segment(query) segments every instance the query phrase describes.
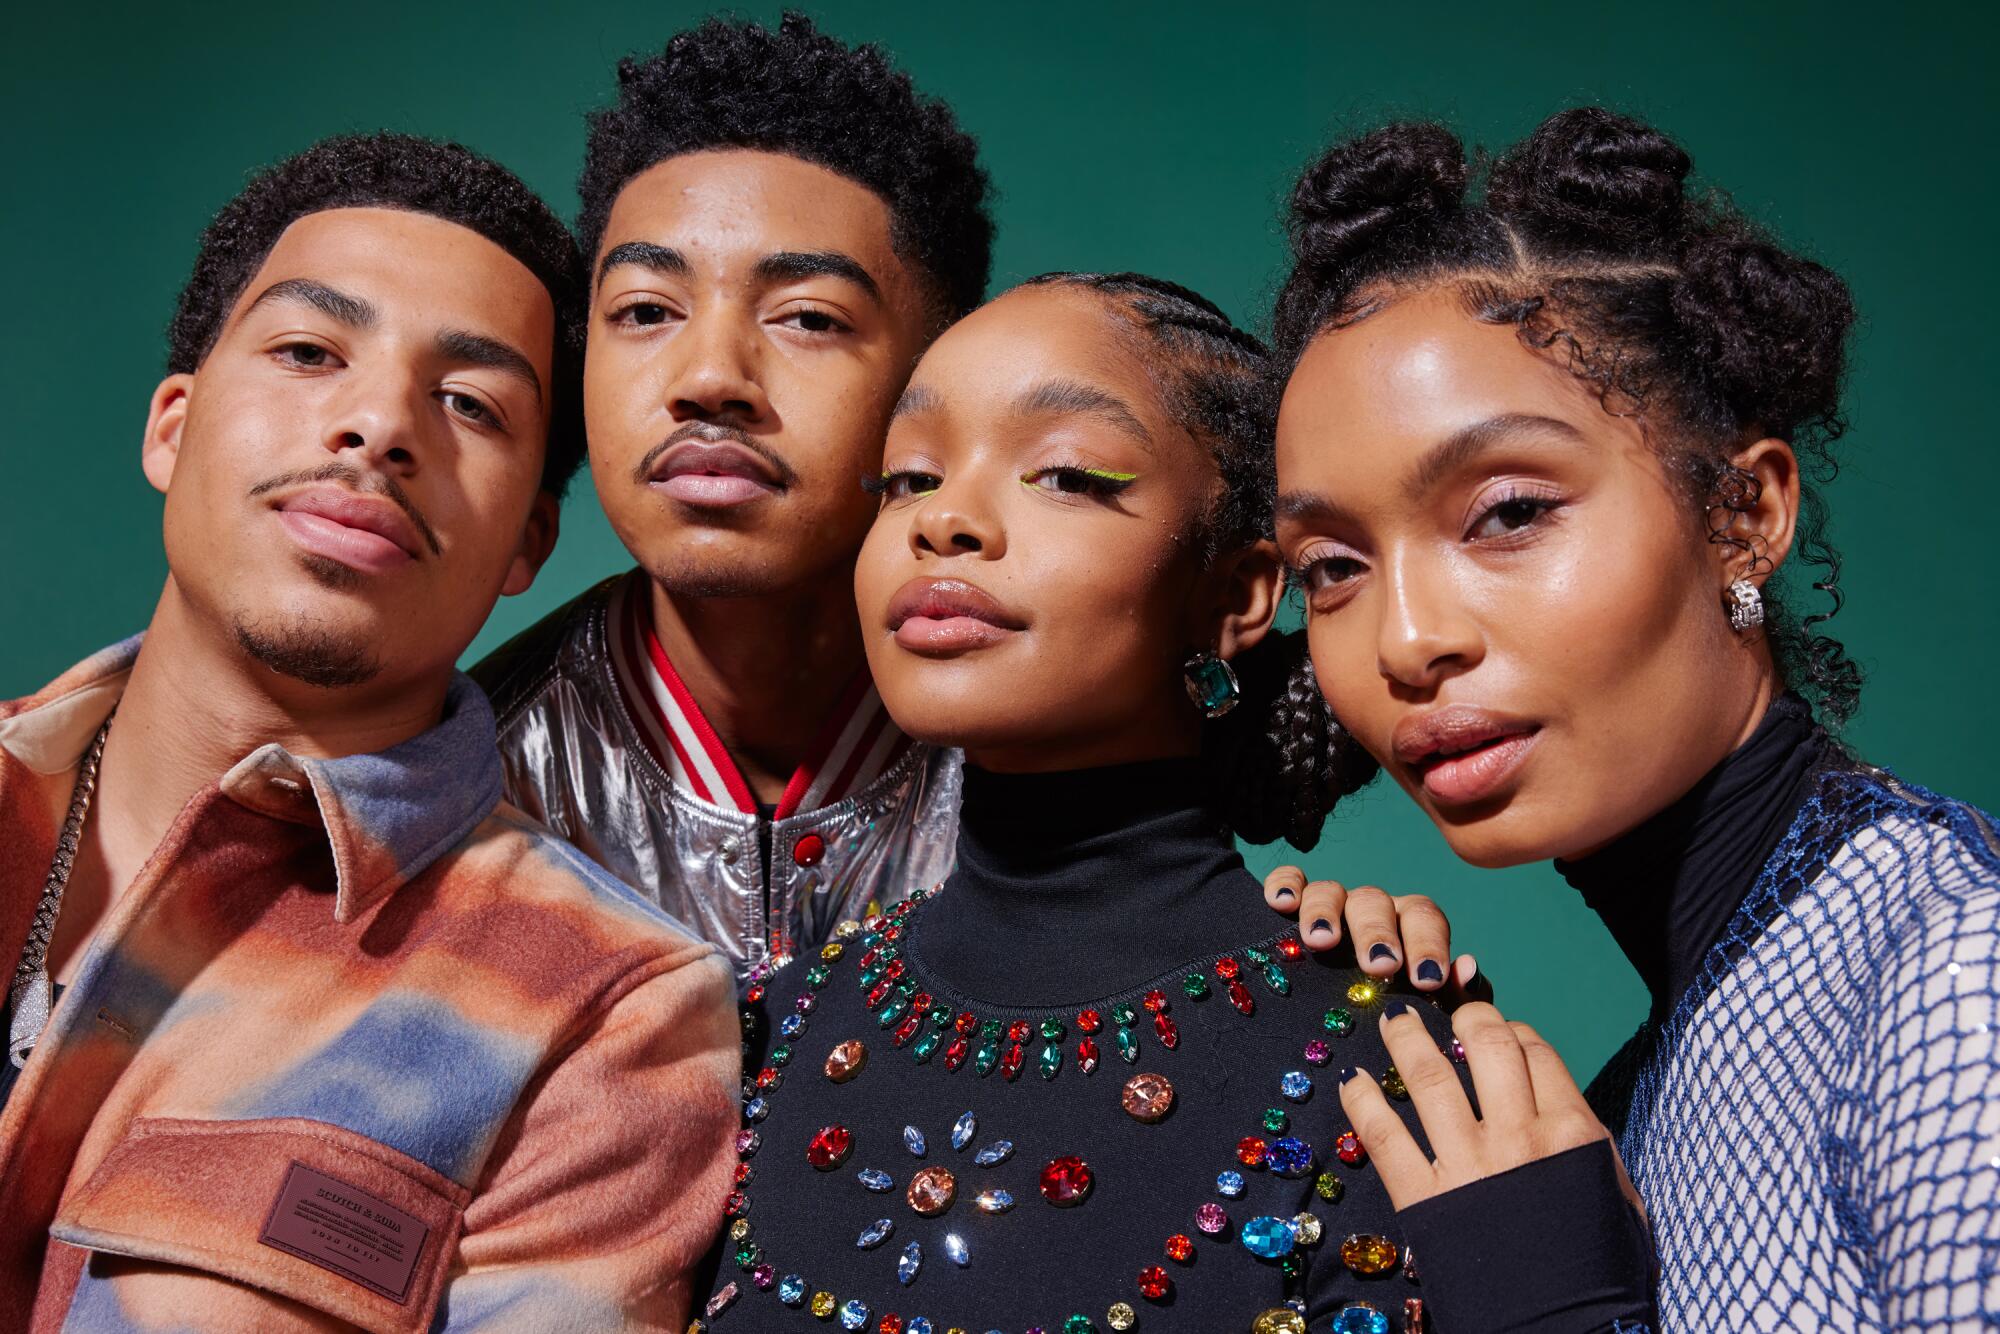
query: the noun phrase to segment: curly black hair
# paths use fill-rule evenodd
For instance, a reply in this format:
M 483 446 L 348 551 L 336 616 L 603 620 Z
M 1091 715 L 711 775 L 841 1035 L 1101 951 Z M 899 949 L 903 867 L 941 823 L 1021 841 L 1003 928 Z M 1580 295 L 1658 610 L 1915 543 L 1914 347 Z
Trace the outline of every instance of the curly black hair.
M 1495 160 L 1469 158 L 1455 134 L 1435 123 L 1397 123 L 1336 144 L 1305 170 L 1294 188 L 1288 221 L 1294 264 L 1277 303 L 1273 336 L 1288 369 L 1318 333 L 1363 319 L 1401 292 L 1450 283 L 1476 318 L 1515 325 L 1525 345 L 1552 356 L 1596 390 L 1607 410 L 1638 419 L 1717 543 L 1744 548 L 1756 570 L 1771 568 L 1759 544 L 1731 532 L 1732 513 L 1755 501 L 1756 480 L 1729 463 L 1736 450 L 1764 436 L 1788 440 L 1803 463 L 1799 556 L 1825 570 L 1812 586 L 1831 597 L 1831 609 L 1798 621 L 1776 587 L 1766 586 L 1767 630 L 1781 674 L 1838 726 L 1857 706 L 1862 674 L 1839 643 L 1816 629 L 1840 608 L 1838 555 L 1825 539 L 1826 509 L 1819 489 L 1836 471 L 1831 445 L 1842 435 L 1841 394 L 1855 309 L 1847 285 L 1832 271 L 1779 245 L 1718 193 L 1689 190 L 1692 159 L 1676 141 L 1645 123 L 1598 107 L 1564 109 Z M 1467 189 L 1481 176 L 1484 199 L 1470 202 Z
M 541 487 L 559 498 L 584 458 L 581 383 L 583 322 L 586 303 L 582 261 L 570 231 L 531 189 L 504 167 L 457 144 L 384 132 L 332 137 L 253 175 L 246 187 L 222 209 L 204 231 L 193 270 L 181 292 L 168 332 L 170 373 L 193 373 L 212 350 L 230 311 L 288 225 L 307 215 L 338 208 L 383 207 L 427 214 L 480 233 L 523 264 L 550 292 L 556 315 L 549 432 Z
M 620 61 L 618 101 L 590 115 L 578 228 L 586 257 L 595 258 L 615 199 L 631 179 L 666 159 L 693 152 L 734 147 L 766 150 L 814 163 L 865 186 L 889 205 L 894 249 L 927 280 L 934 327 L 941 328 L 979 304 L 989 279 L 994 228 L 989 209 L 989 179 L 977 159 L 977 145 L 944 102 L 922 95 L 877 44 L 851 47 L 819 31 L 808 17 L 788 10 L 775 31 L 756 23 L 715 18 L 672 37 L 661 55 Z
M 1238 327 L 1212 302 L 1183 286 L 1144 275 L 1058 272 L 1029 279 L 1020 286 L 1064 286 L 1101 298 L 1129 333 L 1170 417 L 1213 456 L 1222 480 L 1221 493 L 1200 526 L 1199 546 L 1207 560 L 1271 535 L 1275 503 L 1274 445 L 1278 395 L 1271 354 L 1260 340 Z M 1283 838 L 1304 851 L 1316 845 L 1326 818 L 1341 797 L 1363 786 L 1378 771 L 1375 762 L 1332 717 L 1314 677 L 1303 632 L 1273 632 L 1231 662 L 1243 692 L 1236 708 L 1205 726 L 1202 751 L 1211 802 L 1239 837 L 1260 844 Z

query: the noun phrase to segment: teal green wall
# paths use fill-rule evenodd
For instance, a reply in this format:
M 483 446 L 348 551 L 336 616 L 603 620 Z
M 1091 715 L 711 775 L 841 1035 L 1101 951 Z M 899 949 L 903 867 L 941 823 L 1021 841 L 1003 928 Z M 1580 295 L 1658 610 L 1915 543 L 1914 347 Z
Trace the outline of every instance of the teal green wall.
M 997 283 L 1056 267 L 1145 269 L 1189 283 L 1251 320 L 1263 311 L 1281 260 L 1277 205 L 1295 169 L 1334 129 L 1394 113 L 1445 116 L 1476 141 L 1507 143 L 1561 104 L 1598 99 L 1658 119 L 1749 209 L 1850 276 L 1865 314 L 1836 509 L 1850 603 L 1835 625 L 1874 677 L 1852 737 L 1865 752 L 1936 788 L 2000 806 L 2000 730 L 1990 685 L 2000 626 L 1985 559 L 1994 530 L 1993 332 L 1994 109 L 1991 21 L 1922 6 L 1734 5 L 1637 6 L 1077 4 L 846 4 L 816 10 L 835 32 L 883 41 L 979 135 L 1001 193 Z M 505 160 L 569 212 L 586 110 L 609 96 L 612 62 L 704 12 L 684 3 L 590 3 L 579 18 L 524 0 L 452 5 L 357 1 L 334 5 L 40 5 L 15 12 L 0 50 L 1 213 L 0 416 L 0 696 L 26 692 L 89 650 L 144 623 L 162 577 L 157 499 L 139 475 L 137 445 L 171 307 L 201 226 L 253 167 L 331 132 L 384 126 L 458 138 Z M 1354 802 L 1309 861 L 1315 872 L 1434 893 L 1498 980 L 1505 1007 L 1544 1029 L 1583 1072 L 1594 1068 L 1639 1017 L 1642 993 L 1601 930 L 1546 868 L 1483 874 L 1460 867 L 1399 795 L 1385 788 Z M 585 482 L 570 499 L 561 547 L 534 591 L 501 607 L 475 654 L 624 559 Z

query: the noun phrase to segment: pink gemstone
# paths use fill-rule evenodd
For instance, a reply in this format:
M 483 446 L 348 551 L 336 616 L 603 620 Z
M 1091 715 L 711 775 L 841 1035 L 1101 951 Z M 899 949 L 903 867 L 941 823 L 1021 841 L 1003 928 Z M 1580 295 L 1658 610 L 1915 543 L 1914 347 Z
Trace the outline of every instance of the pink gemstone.
M 844 1083 L 858 1075 L 866 1065 L 867 1051 L 864 1044 L 857 1040 L 849 1039 L 838 1044 L 827 1057 L 823 1067 L 826 1078 L 837 1083 Z
M 1195 1222 L 1199 1230 L 1211 1235 L 1219 1234 L 1228 1226 L 1229 1220 L 1225 1210 L 1220 1206 L 1212 1202 L 1202 1204 L 1196 1211 Z
M 1148 1124 L 1160 1122 L 1171 1110 L 1174 1100 L 1174 1090 L 1169 1080 L 1164 1076 L 1154 1073 L 1141 1073 L 1128 1080 L 1122 1091 L 1122 1105 L 1124 1110 L 1135 1119 Z
M 761 1142 L 760 1134 L 754 1129 L 745 1128 L 737 1132 L 735 1143 L 736 1150 L 740 1156 L 748 1157 L 754 1154 Z
M 755 1266 L 751 1272 L 751 1282 L 761 1291 L 767 1291 L 774 1286 L 776 1279 L 775 1267 L 767 1263 L 763 1263 Z
M 921 1169 L 913 1178 L 906 1192 L 906 1199 L 911 1208 L 923 1216 L 934 1216 L 947 1210 L 955 1199 L 956 1185 L 953 1173 L 939 1165 Z
M 1304 1056 L 1308 1063 L 1318 1066 L 1326 1065 L 1330 1059 L 1330 1048 L 1328 1043 L 1321 1039 L 1312 1039 L 1306 1043 L 1304 1050 Z

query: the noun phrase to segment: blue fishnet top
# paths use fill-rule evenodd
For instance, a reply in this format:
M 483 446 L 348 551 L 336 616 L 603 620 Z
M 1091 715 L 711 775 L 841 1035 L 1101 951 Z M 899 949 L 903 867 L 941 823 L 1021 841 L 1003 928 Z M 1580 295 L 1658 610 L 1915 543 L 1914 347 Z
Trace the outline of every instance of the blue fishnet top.
M 1667 1331 L 1927 1330 L 2000 1328 L 2000 960 L 2000 840 L 1985 813 L 1903 783 L 1881 769 L 1841 766 L 1819 771 L 1790 825 L 1688 986 L 1646 1023 L 1591 1084 L 1590 1099 L 1612 1130 L 1650 1214 L 1661 1266 L 1658 1312 Z

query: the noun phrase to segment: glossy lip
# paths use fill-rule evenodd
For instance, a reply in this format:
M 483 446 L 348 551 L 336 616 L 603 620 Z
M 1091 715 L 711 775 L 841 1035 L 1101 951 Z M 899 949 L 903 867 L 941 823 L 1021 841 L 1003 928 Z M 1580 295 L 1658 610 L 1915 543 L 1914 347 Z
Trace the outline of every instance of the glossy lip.
M 891 599 L 886 624 L 901 647 L 921 654 L 946 655 L 989 646 L 1025 628 L 1026 623 L 977 586 L 959 579 L 915 578 L 904 584 Z
M 1472 706 L 1452 705 L 1405 718 L 1391 735 L 1394 758 L 1418 779 L 1428 795 L 1440 806 L 1463 806 L 1493 798 L 1516 773 L 1534 748 L 1540 734 L 1540 724 Z
M 748 503 L 779 492 L 784 486 L 767 461 L 746 447 L 732 441 L 689 438 L 664 451 L 647 474 L 647 484 L 684 503 L 710 507 L 725 507 Z
M 323 484 L 308 487 L 280 499 L 275 506 L 281 524 L 294 541 L 311 552 L 363 572 L 384 573 L 422 559 L 423 543 L 414 525 L 392 502 L 335 485 Z

